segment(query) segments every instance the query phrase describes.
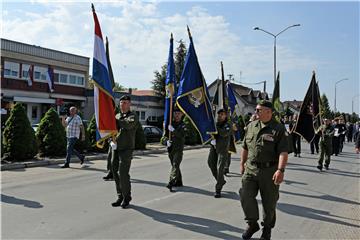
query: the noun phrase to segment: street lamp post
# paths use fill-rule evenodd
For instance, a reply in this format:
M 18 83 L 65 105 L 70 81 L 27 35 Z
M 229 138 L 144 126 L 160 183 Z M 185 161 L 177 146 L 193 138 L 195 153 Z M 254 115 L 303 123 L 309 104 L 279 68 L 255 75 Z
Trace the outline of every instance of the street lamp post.
M 289 29 L 289 28 L 296 27 L 300 26 L 300 24 L 295 24 L 290 26 L 289 26 L 284 29 L 278 33 L 276 34 L 274 34 L 270 32 L 265 30 L 258 27 L 254 27 L 253 30 L 257 30 L 262 31 L 274 37 L 274 85 L 276 81 L 276 44 L 277 36 L 278 36 L 282 33 Z
M 336 89 L 337 84 L 343 81 L 349 80 L 347 79 L 349 78 L 344 78 L 340 80 L 338 80 L 335 84 L 335 90 L 334 105 L 334 113 L 336 113 L 337 112 L 336 103 L 337 87 Z
M 360 94 L 356 94 L 358 95 L 353 96 L 352 101 L 352 110 L 351 114 L 354 113 L 353 106 L 354 108 L 354 100 L 357 96 L 358 98 Z

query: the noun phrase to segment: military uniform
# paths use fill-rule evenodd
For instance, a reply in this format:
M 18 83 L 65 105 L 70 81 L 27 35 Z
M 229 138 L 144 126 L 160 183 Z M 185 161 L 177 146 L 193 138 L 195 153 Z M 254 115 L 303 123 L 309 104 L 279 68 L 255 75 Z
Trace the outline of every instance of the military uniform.
M 180 165 L 182 161 L 183 155 L 183 151 L 185 140 L 185 125 L 182 120 L 178 122 L 173 121 L 172 126 L 174 130 L 171 134 L 171 145 L 168 149 L 168 155 L 170 160 L 171 166 L 170 176 L 168 185 L 168 189 L 174 186 L 183 186 L 182 177 L 180 169 Z M 165 132 L 165 138 L 164 136 L 163 141 L 168 141 L 168 137 L 166 136 L 169 136 L 168 131 Z
M 328 169 L 330 162 L 330 157 L 332 153 L 332 139 L 334 135 L 334 128 L 330 125 L 322 125 L 319 130 L 319 134 L 321 134 L 320 147 L 320 154 L 317 168 L 322 171 L 324 156 L 325 158 L 325 168 Z
M 208 165 L 213 175 L 216 180 L 215 193 L 216 191 L 216 197 L 220 196 L 221 189 L 226 182 L 224 178 L 224 170 L 225 166 L 228 156 L 228 154 L 230 139 L 231 128 L 227 121 L 223 122 L 219 122 L 216 124 L 217 132 L 215 136 L 216 144 L 215 146 L 211 145 L 211 146 L 208 158 Z
M 118 133 L 116 137 L 117 149 L 112 151 L 112 170 L 115 182 L 116 188 L 117 193 L 120 200 L 124 199 L 128 204 L 131 200 L 131 188 L 130 177 L 129 173 L 132 157 L 133 151 L 135 147 L 135 135 L 138 125 L 138 119 L 137 115 L 130 111 L 126 113 L 119 113 L 115 116 L 117 123 Z
M 243 143 L 242 148 L 248 151 L 248 158 L 246 162 L 245 172 L 242 177 L 242 186 L 240 190 L 241 203 L 247 223 L 251 225 L 257 224 L 259 217 L 258 204 L 256 199 L 259 189 L 261 194 L 263 209 L 263 224 L 264 228 L 270 229 L 275 226 L 276 216 L 275 210 L 277 201 L 279 197 L 279 185 L 275 185 L 272 178 L 278 167 L 279 154 L 283 152 L 288 152 L 288 146 L 287 133 L 285 127 L 273 119 L 267 123 L 263 123 L 258 120 L 251 122 L 247 127 Z
M 102 178 L 107 181 L 108 180 L 113 180 L 113 176 L 111 163 L 112 159 L 112 150 L 111 146 L 109 146 L 107 158 L 107 168 L 108 174 Z

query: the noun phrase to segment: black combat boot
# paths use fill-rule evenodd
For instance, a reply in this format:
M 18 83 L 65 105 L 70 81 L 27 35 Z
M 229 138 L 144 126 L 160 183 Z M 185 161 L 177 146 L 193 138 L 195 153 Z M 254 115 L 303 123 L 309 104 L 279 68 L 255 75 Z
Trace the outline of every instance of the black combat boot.
M 318 165 L 317 167 L 321 172 L 322 170 L 322 165 Z
M 121 206 L 123 209 L 127 207 L 128 205 L 129 207 L 130 202 L 132 199 L 132 197 L 130 196 L 126 197 L 125 196 L 123 203 L 122 202 Z
M 262 234 L 259 240 L 270 240 L 271 238 L 271 228 L 265 227 L 262 229 Z
M 105 176 L 102 178 L 106 181 L 110 181 L 113 180 L 113 174 L 109 172 L 106 176 Z
M 215 198 L 221 198 L 221 191 L 216 191 L 214 195 Z
M 118 207 L 121 206 L 121 202 L 122 203 L 124 198 L 123 197 L 122 195 L 119 195 L 117 201 L 116 201 L 110 204 L 114 207 Z
M 242 235 L 242 238 L 245 240 L 247 240 L 251 238 L 253 234 L 259 230 L 260 228 L 257 222 L 253 222 L 255 223 L 249 223 L 245 231 Z
M 61 165 L 61 168 L 69 168 L 69 166 L 70 168 L 69 163 L 65 163 L 62 167 Z
M 329 165 L 327 165 L 325 164 L 324 166 L 326 170 L 329 170 Z

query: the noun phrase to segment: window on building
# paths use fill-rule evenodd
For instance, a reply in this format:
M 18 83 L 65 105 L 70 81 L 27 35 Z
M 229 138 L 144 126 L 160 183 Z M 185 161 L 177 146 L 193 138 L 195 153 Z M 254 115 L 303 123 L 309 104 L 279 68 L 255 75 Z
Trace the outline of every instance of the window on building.
M 4 77 L 19 78 L 20 64 L 18 63 L 7 61 L 5 61 L 4 64 Z
M 32 119 L 37 119 L 37 117 L 38 107 L 36 106 L 32 106 Z
M 54 73 L 54 82 L 59 82 L 59 73 Z
M 62 74 L 60 74 L 60 83 L 67 83 L 67 81 L 68 75 Z
M 84 85 L 84 77 L 79 77 L 78 75 L 77 80 L 77 84 L 80 85 Z
M 140 120 L 144 121 L 145 119 L 145 111 L 141 111 L 140 114 Z
M 76 84 L 77 82 L 76 76 L 72 75 L 69 75 L 69 83 L 72 84 Z
M 46 81 L 47 76 L 48 72 L 47 73 L 47 68 L 38 66 L 34 66 L 34 79 L 38 81 Z
M 24 79 L 28 79 L 29 77 L 29 71 L 28 73 L 30 66 L 31 65 L 26 64 L 22 64 L 22 78 Z
M 39 71 L 35 71 L 34 75 L 34 79 L 39 80 L 40 78 L 41 73 Z
M 45 81 L 47 77 L 48 72 L 47 74 L 47 72 L 42 72 L 40 76 L 40 80 L 41 80 Z

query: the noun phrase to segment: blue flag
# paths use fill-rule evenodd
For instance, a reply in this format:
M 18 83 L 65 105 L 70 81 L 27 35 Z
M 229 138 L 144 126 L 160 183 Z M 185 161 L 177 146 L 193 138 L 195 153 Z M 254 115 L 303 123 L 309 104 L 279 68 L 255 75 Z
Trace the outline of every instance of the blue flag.
M 237 102 L 236 98 L 232 89 L 231 84 L 229 81 L 226 85 L 227 90 L 228 102 L 228 103 L 230 114 L 231 119 L 233 119 L 235 116 L 235 119 L 239 119 L 236 116 L 236 111 L 235 111 L 239 106 Z M 239 128 L 237 131 L 234 131 L 235 142 L 236 142 L 240 141 L 240 137 L 241 137 Z
M 190 120 L 199 133 L 203 144 L 211 140 L 211 134 L 216 133 L 216 129 L 210 101 L 207 86 L 199 65 L 191 35 L 188 28 L 190 42 L 183 71 L 180 79 L 180 83 L 177 96 L 177 105 L 185 114 Z
M 165 81 L 165 94 L 166 92 L 165 101 L 164 122 L 164 133 L 165 133 L 167 129 L 169 124 L 171 124 L 170 120 L 171 118 L 173 104 L 175 96 L 175 68 L 173 56 L 173 37 L 171 33 L 170 43 L 169 54 L 168 58 L 167 73 Z

